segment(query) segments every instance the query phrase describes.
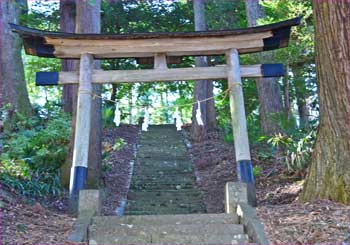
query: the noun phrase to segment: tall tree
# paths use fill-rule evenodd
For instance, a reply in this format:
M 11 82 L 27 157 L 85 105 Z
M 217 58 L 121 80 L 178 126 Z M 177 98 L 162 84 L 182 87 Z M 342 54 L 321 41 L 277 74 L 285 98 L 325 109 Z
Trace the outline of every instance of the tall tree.
M 87 188 L 96 188 L 100 183 L 101 173 L 102 149 L 101 145 L 102 131 L 102 104 L 100 98 L 94 98 L 92 105 L 91 127 L 89 153 L 88 162 L 89 164 L 88 169 Z M 76 6 L 76 33 L 100 33 L 101 24 L 101 17 L 100 13 L 101 9 L 101 0 L 91 0 L 87 1 L 77 1 Z M 101 95 L 101 85 L 93 85 L 93 93 L 97 95 Z M 95 69 L 100 69 L 100 62 L 95 60 Z
M 73 156 L 74 136 L 75 118 L 76 114 L 77 96 L 77 85 L 64 85 L 62 95 L 63 111 L 72 115 L 72 134 L 71 134 L 69 151 L 66 162 L 61 168 L 61 184 L 68 188 L 70 181 L 71 165 Z M 75 32 L 76 6 L 76 0 L 60 0 L 60 30 L 63 32 Z M 77 68 L 78 62 L 73 60 L 65 60 L 60 61 L 62 62 L 62 71 L 72 71 Z
M 278 83 L 276 78 L 257 78 L 256 81 L 259 103 L 260 120 L 261 128 L 265 134 L 270 135 L 281 131 L 277 121 L 274 119 L 273 115 L 279 114 L 283 113 L 282 94 Z M 249 28 L 257 25 L 257 20 L 261 18 L 265 17 L 265 13 L 263 9 L 260 5 L 258 0 L 245 0 L 246 4 L 246 9 L 248 24 Z M 270 53 L 265 53 L 258 56 L 261 63 L 267 63 L 272 61 L 274 56 Z
M 60 0 L 60 31 L 73 33 L 75 32 L 76 4 L 76 0 Z M 67 113 L 72 114 L 75 108 L 76 104 L 76 97 L 77 85 L 64 85 L 62 94 L 63 110 Z M 74 60 L 62 60 L 62 71 L 73 71 L 75 68 L 75 64 Z
M 350 24 L 350 2 L 346 0 L 331 1 L 325 0 L 313 0 L 315 32 L 316 64 L 316 68 L 320 110 L 320 123 L 316 141 L 311 159 L 311 165 L 306 180 L 302 197 L 306 201 L 320 198 L 324 198 L 349 204 L 350 200 L 350 127 L 349 119 L 350 117 L 350 32 L 349 28 Z
M 306 86 L 304 75 L 304 64 L 305 63 L 301 62 L 292 67 L 292 69 L 294 76 L 294 85 L 296 96 L 298 111 L 299 116 L 300 128 L 305 128 L 308 126 L 309 122 L 309 115 L 307 99 L 309 95 Z
M 216 113 L 215 109 L 214 100 L 208 100 L 200 103 L 202 118 L 204 126 L 198 125 L 196 118 L 196 111 L 198 107 L 197 103 L 193 104 L 192 117 L 192 138 L 197 142 L 201 141 L 205 138 L 207 134 L 207 130 L 214 130 L 216 127 Z M 205 8 L 206 0 L 193 0 L 194 16 L 195 31 L 204 31 L 207 29 L 206 24 L 205 12 Z M 194 102 L 200 101 L 213 96 L 213 82 L 205 80 L 200 80 L 195 82 L 194 93 Z M 195 57 L 195 63 L 196 67 L 207 67 L 208 65 L 207 56 Z
M 92 105 L 91 128 L 90 136 L 89 157 L 88 161 L 89 165 L 88 167 L 87 188 L 96 188 L 100 184 L 101 170 L 101 140 L 102 134 L 101 103 L 101 98 L 94 98 Z M 90 0 L 88 1 L 76 1 L 76 27 L 75 29 L 76 33 L 100 33 L 100 14 L 101 4 L 100 0 Z M 72 135 L 70 145 L 70 152 L 66 163 L 62 168 L 62 184 L 66 186 L 69 184 L 70 171 L 74 146 L 75 123 L 76 119 L 76 110 L 74 106 L 73 110 L 72 121 Z M 93 85 L 93 93 L 97 95 L 101 94 L 101 85 Z M 100 61 L 95 61 L 95 67 L 97 70 L 100 66 Z M 75 94 L 74 99 L 73 101 L 76 101 Z M 72 105 L 76 104 L 76 102 Z
M 13 23 L 18 24 L 21 11 L 26 8 L 26 1 L 24 0 L 17 1 L 9 0 L 1 0 L 0 3 L 0 79 L 0 107 L 10 104 L 9 113 L 10 117 L 15 111 L 25 115 L 32 115 L 32 108 L 29 99 L 24 74 L 24 70 L 21 55 L 22 42 L 18 35 L 12 32 L 8 23 Z

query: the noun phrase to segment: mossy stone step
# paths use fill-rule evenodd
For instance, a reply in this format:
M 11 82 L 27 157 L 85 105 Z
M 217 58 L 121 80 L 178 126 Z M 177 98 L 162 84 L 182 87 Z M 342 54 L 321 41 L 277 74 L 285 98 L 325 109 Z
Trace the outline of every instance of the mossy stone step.
M 127 216 L 134 215 L 132 216 L 143 215 L 178 215 L 197 214 L 201 214 L 203 213 L 203 209 L 197 209 L 188 210 L 178 209 L 174 210 L 165 209 L 167 210 L 160 209 L 156 211 L 152 211 L 146 210 L 140 211 L 128 210 L 128 209 L 123 213 Z
M 105 237 L 112 236 L 126 236 L 124 235 L 133 236 L 138 236 L 141 234 L 163 234 L 194 235 L 204 235 L 208 233 L 218 235 L 223 235 L 244 234 L 243 225 L 235 224 L 204 224 L 200 225 L 194 224 L 180 224 L 152 225 L 147 224 L 145 225 L 138 225 L 130 224 L 132 225 L 117 224 L 113 226 L 107 225 L 100 225 L 92 224 L 89 229 L 90 237 L 98 237 L 102 235 Z
M 189 206 L 191 205 L 183 206 L 177 205 L 173 204 L 175 205 L 163 206 L 149 206 L 139 207 L 131 206 L 127 208 L 127 211 L 131 211 L 148 212 L 152 214 L 183 214 L 198 213 L 202 213 L 203 211 L 203 207 L 201 206 Z
M 165 180 L 169 183 L 194 183 L 195 179 L 195 177 L 194 175 L 190 175 L 184 174 L 180 175 L 160 174 L 154 173 L 156 174 L 150 175 L 141 175 L 143 174 L 134 175 L 132 178 L 132 182 L 139 181 L 143 181 L 147 182 L 151 181 L 155 181 L 159 180 L 161 183 L 164 179 Z
M 157 153 L 150 151 L 139 151 L 137 155 L 137 158 L 143 158 L 162 159 L 171 159 L 184 160 L 188 160 L 188 157 L 186 152 L 157 152 Z
M 193 184 L 191 183 L 179 183 L 159 182 L 148 182 L 146 183 L 142 181 L 139 182 L 135 181 L 136 182 L 132 182 L 130 187 L 134 190 L 138 191 L 139 190 L 155 190 L 157 191 L 165 189 L 170 190 L 175 190 L 184 189 L 186 190 L 193 189 Z
M 209 233 L 210 234 L 193 234 L 189 235 L 169 234 L 152 234 L 151 239 L 152 237 L 152 243 L 157 244 L 170 244 L 174 245 L 179 244 L 216 244 L 216 245 L 221 244 L 247 244 L 249 241 L 247 234 L 226 234 L 222 235 L 222 234 L 218 235 Z
M 150 199 L 152 198 L 143 197 L 142 199 L 132 200 L 128 200 L 127 203 L 127 208 L 132 207 L 132 206 L 138 208 L 148 207 L 146 208 L 152 207 L 150 208 L 159 207 L 178 207 L 182 208 L 193 207 L 201 207 L 203 206 L 201 200 L 201 198 L 195 197 L 189 197 L 185 199 L 186 198 L 176 197 L 171 199 L 161 198 L 156 198 Z
M 149 224 L 155 225 L 178 224 L 196 224 L 200 225 L 207 224 L 238 224 L 239 220 L 237 214 L 231 214 L 222 213 L 218 214 L 199 214 L 177 215 L 158 215 L 130 216 L 132 215 L 119 217 L 117 216 L 98 216 L 94 217 L 92 222 L 98 225 L 114 226 L 114 225 L 118 224 L 151 225 Z
M 190 175 L 194 176 L 193 171 L 191 168 L 174 168 L 167 166 L 154 166 L 156 167 L 148 166 L 139 166 L 136 170 L 135 168 L 134 175 L 136 176 L 141 175 L 156 176 L 154 175 L 161 176 L 166 176 L 185 175 Z
M 166 166 L 154 166 L 156 167 L 148 166 L 139 166 L 136 170 L 135 168 L 133 175 L 136 176 L 160 176 L 158 177 L 167 176 L 177 176 L 177 175 L 190 177 L 195 176 L 192 169 L 190 168 L 174 168 Z
M 137 158 L 134 166 L 136 171 L 139 168 L 147 167 L 150 171 L 154 168 L 166 168 L 184 170 L 192 170 L 192 165 L 188 159 L 174 159 L 170 160 L 162 159 L 139 158 Z
M 149 199 L 156 198 L 162 198 L 172 200 L 176 200 L 181 199 L 186 200 L 186 198 L 202 197 L 200 196 L 202 196 L 201 192 L 193 190 L 181 190 L 183 189 L 177 190 L 163 190 L 165 189 L 158 191 L 129 191 L 127 197 L 128 195 L 128 200 L 137 200 L 147 198 L 151 198 Z

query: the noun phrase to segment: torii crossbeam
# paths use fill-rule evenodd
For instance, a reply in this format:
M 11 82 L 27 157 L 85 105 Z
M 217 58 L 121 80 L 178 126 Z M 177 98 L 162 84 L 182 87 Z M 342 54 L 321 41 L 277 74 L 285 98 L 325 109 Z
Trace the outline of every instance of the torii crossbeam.
M 266 51 L 286 47 L 289 41 L 291 27 L 300 24 L 300 17 L 277 23 L 250 28 L 231 30 L 191 32 L 159 33 L 105 34 L 80 34 L 42 31 L 12 24 L 11 29 L 22 37 L 26 53 L 40 57 L 70 59 L 80 59 L 80 70 L 76 72 L 38 72 L 36 83 L 42 85 L 79 84 L 74 151 L 71 176 L 70 192 L 72 196 L 78 194 L 80 189 L 84 189 L 87 174 L 92 95 L 92 83 L 98 83 L 139 82 L 144 81 L 177 81 L 227 78 L 230 91 L 230 103 L 238 177 L 241 182 L 247 183 L 250 202 L 255 204 L 255 192 L 254 179 L 250 153 L 242 88 L 241 83 L 241 77 L 276 77 L 284 75 L 283 64 L 271 64 L 240 66 L 239 61 L 239 54 Z M 154 58 L 154 69 L 109 71 L 93 70 L 93 59 L 130 58 Z M 205 55 L 226 55 L 226 65 L 211 67 L 179 68 L 168 69 L 167 64 L 173 57 L 190 56 L 202 56 Z

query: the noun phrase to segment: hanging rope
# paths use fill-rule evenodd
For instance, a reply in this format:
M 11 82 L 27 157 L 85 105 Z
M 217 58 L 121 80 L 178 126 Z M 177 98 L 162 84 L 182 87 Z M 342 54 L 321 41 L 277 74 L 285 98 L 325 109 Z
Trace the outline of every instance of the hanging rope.
M 139 105 L 133 105 L 133 107 L 142 109 L 147 107 L 150 108 L 161 109 L 165 109 L 176 108 L 176 107 L 180 108 L 188 106 L 192 106 L 197 103 L 199 102 L 200 103 L 208 101 L 219 97 L 224 95 L 225 96 L 221 99 L 223 100 L 226 98 L 230 90 L 231 89 L 228 89 L 214 96 L 206 98 L 202 100 L 198 100 L 194 102 L 178 105 L 158 106 L 147 105 L 143 105 L 137 106 Z M 116 101 L 104 98 L 101 96 L 89 91 L 85 90 L 81 90 L 78 92 L 86 94 L 90 94 L 94 100 L 97 98 L 99 98 L 107 102 L 116 103 L 121 104 L 117 101 Z M 242 86 L 241 83 L 234 83 L 234 85 L 237 85 Z
M 196 120 L 198 125 L 203 126 L 204 124 L 202 118 L 200 105 L 200 101 L 197 101 L 198 105 L 196 111 Z
M 119 109 L 119 104 L 117 101 L 115 104 L 115 113 L 114 120 L 113 120 L 116 126 L 118 127 L 120 125 L 121 119 L 121 111 Z
M 176 111 L 175 111 L 173 119 L 174 118 L 176 122 L 176 126 L 178 132 L 179 131 L 181 130 L 183 125 L 180 113 L 179 112 L 178 107 L 176 107 Z
M 198 105 L 196 111 L 196 118 L 198 125 L 204 125 L 201 114 L 200 103 L 208 101 L 214 99 L 218 97 L 223 96 L 221 101 L 225 100 L 231 89 L 226 89 L 226 90 L 214 96 L 206 98 L 202 100 L 198 100 L 195 102 L 180 105 L 160 106 L 156 107 L 149 105 L 134 106 L 132 107 L 140 108 L 144 109 L 144 120 L 142 124 L 142 131 L 148 131 L 148 127 L 150 122 L 150 117 L 148 109 L 149 107 L 157 109 L 165 109 L 176 108 L 174 115 L 174 119 L 176 119 L 176 126 L 177 130 L 181 130 L 183 125 L 180 114 L 178 108 L 181 107 L 192 106 L 196 104 Z M 115 103 L 115 111 L 114 122 L 117 127 L 120 125 L 121 119 L 121 112 L 119 109 L 119 102 L 113 100 L 107 99 L 90 91 L 86 90 L 79 90 L 79 93 L 87 94 L 91 94 L 93 101 L 97 98 L 110 102 Z M 233 85 L 242 86 L 242 83 L 233 83 Z
M 142 131 L 148 131 L 149 121 L 150 121 L 149 114 L 147 106 L 144 110 L 144 120 L 142 124 Z

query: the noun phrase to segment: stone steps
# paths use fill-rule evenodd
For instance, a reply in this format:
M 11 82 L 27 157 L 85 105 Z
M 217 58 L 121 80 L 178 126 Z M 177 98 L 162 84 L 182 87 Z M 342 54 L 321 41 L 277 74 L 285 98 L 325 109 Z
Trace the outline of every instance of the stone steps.
M 174 125 L 157 126 L 151 125 L 148 132 L 143 132 L 138 146 L 134 169 L 126 204 L 124 216 L 120 217 L 114 216 L 102 216 L 94 217 L 88 231 L 89 237 L 89 244 L 216 244 L 244 244 L 249 242 L 248 236 L 246 235 L 242 224 L 239 224 L 240 218 L 235 214 L 206 214 L 201 192 L 196 188 L 194 171 L 180 133 L 176 131 Z
M 192 164 L 188 155 L 186 147 L 182 140 L 182 136 L 176 129 L 174 125 L 168 125 L 164 126 L 150 126 L 148 132 L 143 132 L 140 137 L 134 169 L 129 192 L 127 197 L 128 201 L 124 214 L 177 214 L 204 213 L 205 209 L 202 201 L 201 192 L 195 186 L 195 177 L 193 171 Z
M 89 244 L 143 244 L 147 243 L 162 244 L 239 244 L 248 242 L 248 237 L 244 233 L 243 226 L 231 223 L 223 223 L 229 221 L 227 217 L 223 218 L 223 222 L 216 219 L 214 222 L 204 222 L 212 219 L 212 217 L 204 217 L 200 214 L 198 219 L 194 218 L 194 214 L 189 216 L 183 215 L 171 219 L 168 215 L 164 216 L 158 215 L 150 218 L 140 217 L 135 219 L 131 218 L 118 221 L 117 218 L 110 219 L 106 218 L 101 219 L 95 218 L 89 230 Z M 192 217 L 193 222 L 190 221 Z
M 93 218 L 93 222 L 97 225 L 103 225 L 112 226 L 120 224 L 132 224 L 143 225 L 150 224 L 155 225 L 178 224 L 197 224 L 201 225 L 206 224 L 238 224 L 239 220 L 237 214 L 230 214 L 222 213 L 220 214 L 200 214 L 178 215 L 155 215 L 133 216 L 124 216 L 120 217 L 116 216 L 98 216 Z

